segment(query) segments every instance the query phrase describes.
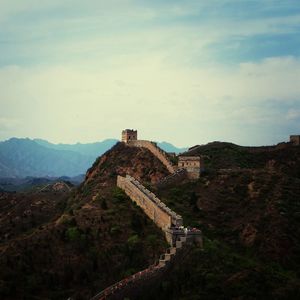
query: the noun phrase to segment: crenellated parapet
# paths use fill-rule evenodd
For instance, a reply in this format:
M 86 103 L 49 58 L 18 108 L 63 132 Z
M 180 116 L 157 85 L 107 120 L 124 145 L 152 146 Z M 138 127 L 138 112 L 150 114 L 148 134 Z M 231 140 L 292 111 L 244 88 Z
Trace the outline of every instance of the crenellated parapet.
M 175 173 L 170 174 L 162 179 L 155 185 L 159 188 L 167 186 L 171 184 L 174 184 L 182 182 L 184 179 L 188 178 L 186 169 L 182 168 L 178 168 L 175 172 Z
M 145 140 L 132 140 L 127 142 L 127 145 L 133 147 L 139 147 L 146 148 L 163 163 L 170 173 L 175 173 L 177 166 L 174 166 L 170 160 L 167 153 L 163 150 L 157 146 L 157 143 Z
M 143 210 L 165 233 L 167 239 L 171 246 L 165 253 L 160 256 L 159 260 L 149 267 L 130 276 L 108 287 L 90 300 L 119 299 L 123 299 L 127 297 L 139 299 L 145 289 L 150 288 L 157 282 L 163 279 L 169 270 L 171 265 L 181 260 L 188 248 L 184 246 L 195 244 L 202 248 L 202 234 L 200 230 L 196 229 L 190 229 L 182 227 L 182 217 L 171 210 L 151 192 L 135 179 L 128 175 L 126 177 L 118 176 L 117 181 L 117 186 L 123 190 L 135 203 L 140 206 Z
M 98 300 L 111 299 L 109 300 L 122 299 L 128 297 L 132 299 L 140 299 L 141 294 L 148 288 L 149 288 L 157 282 L 163 279 L 167 274 L 171 266 L 183 256 L 186 250 L 183 246 L 188 242 L 186 237 L 180 237 L 176 242 L 174 246 L 167 249 L 165 253 L 160 256 L 159 260 L 152 265 L 147 268 L 127 277 L 116 283 L 108 287 L 104 290 L 99 293 L 90 300 Z
M 187 254 L 190 247 L 185 247 L 185 245 L 190 245 L 194 244 L 202 248 L 202 235 L 201 231 L 195 228 L 183 228 L 183 220 L 181 216 L 177 214 L 168 207 L 153 193 L 144 187 L 141 183 L 127 174 L 126 177 L 120 176 L 117 177 L 117 186 L 123 190 L 145 213 L 154 223 L 164 231 L 167 240 L 171 246 L 155 263 L 147 268 L 132 275 L 108 287 L 90 300 L 119 299 L 123 299 L 127 297 L 134 299 L 140 299 L 144 292 L 148 289 L 153 287 L 166 276 L 171 269 L 170 266 L 177 262 L 182 260 Z M 170 161 L 166 152 L 157 147 L 156 143 L 141 140 L 137 140 L 137 132 L 132 130 L 125 130 L 122 134 L 122 139 L 128 146 L 137 147 L 144 147 L 151 151 L 167 168 L 171 174 L 165 179 L 167 182 L 171 181 L 176 177 L 186 174 L 184 169 L 178 170 Z
M 187 252 L 189 247 L 184 246 L 194 244 L 202 248 L 202 234 L 200 230 L 194 228 L 192 229 L 182 227 L 182 217 L 171 210 L 154 194 L 143 186 L 141 183 L 131 176 L 127 175 L 126 177 L 118 176 L 117 181 L 117 186 L 123 190 L 137 205 L 141 207 L 148 217 L 152 219 L 156 225 L 160 227 L 165 233 L 167 241 L 170 243 L 171 247 L 167 249 L 165 253 L 160 256 L 159 260 L 149 267 L 130 276 L 108 287 L 90 300 L 119 299 L 123 299 L 128 297 L 138 300 L 145 290 L 152 287 L 159 281 L 161 281 L 170 269 L 170 266 L 179 261 L 184 257 L 184 253 Z
M 133 141 L 137 140 L 137 130 L 130 129 L 126 129 L 122 131 L 122 142 L 127 143 L 131 141 Z
M 182 226 L 183 221 L 181 216 L 177 214 L 169 208 L 153 193 L 147 189 L 134 178 L 128 175 L 126 177 L 118 176 L 117 181 L 117 186 L 124 190 L 127 195 L 135 202 L 141 207 L 150 219 L 152 219 L 155 224 L 163 230 L 175 226 L 176 227 Z

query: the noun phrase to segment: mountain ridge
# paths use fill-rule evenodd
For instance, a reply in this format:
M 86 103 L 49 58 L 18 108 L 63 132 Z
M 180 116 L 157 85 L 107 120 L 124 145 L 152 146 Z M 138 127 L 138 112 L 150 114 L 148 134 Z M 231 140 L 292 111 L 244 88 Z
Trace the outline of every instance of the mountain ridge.
M 116 139 L 106 139 L 102 141 L 93 143 L 59 144 L 55 144 L 43 139 L 18 138 L 14 137 L 5 141 L 0 141 L 0 178 L 24 178 L 29 176 L 36 177 L 59 177 L 63 176 L 72 177 L 85 173 L 95 160 L 98 157 L 110 149 L 119 141 Z M 157 144 L 168 152 L 174 152 L 178 153 L 183 151 L 188 148 L 178 148 L 171 144 L 166 142 L 162 142 Z
M 204 155 L 207 165 L 207 172 L 196 181 L 184 180 L 178 183 L 159 187 L 155 184 L 168 174 L 168 169 L 146 148 L 129 147 L 124 143 L 118 143 L 95 161 L 86 174 L 85 181 L 78 187 L 61 195 L 61 201 L 52 189 L 46 189 L 45 193 L 31 194 L 2 194 L 0 226 L 3 240 L 0 246 L 0 294 L 3 299 L 21 299 L 24 294 L 29 297 L 45 297 L 53 299 L 88 299 L 101 290 L 153 263 L 165 247 L 163 237 L 148 219 L 116 185 L 116 176 L 130 174 L 156 195 L 171 209 L 183 217 L 185 226 L 201 228 L 204 238 L 204 249 L 190 249 L 189 255 L 176 266 L 163 281 L 158 282 L 138 299 L 247 299 L 299 299 L 299 263 L 300 235 L 299 226 L 300 164 L 299 147 L 287 146 L 281 149 L 257 151 L 229 144 L 213 144 L 197 149 L 188 155 Z M 41 205 L 47 209 L 42 211 Z

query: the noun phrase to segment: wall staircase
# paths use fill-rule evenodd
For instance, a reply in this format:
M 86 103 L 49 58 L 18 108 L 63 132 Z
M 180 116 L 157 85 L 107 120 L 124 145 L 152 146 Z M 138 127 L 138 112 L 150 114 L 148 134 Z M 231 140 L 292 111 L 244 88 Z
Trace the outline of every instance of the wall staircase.
M 177 252 L 177 255 L 182 249 L 187 240 L 186 237 L 180 237 L 180 240 L 177 241 L 175 246 L 167 249 L 165 253 L 161 255 L 158 261 L 154 264 L 145 269 L 134 274 L 110 286 L 89 300 L 119 299 L 123 299 L 123 298 L 129 290 L 133 289 L 139 284 L 143 282 L 152 278 L 159 277 L 166 271 L 175 258 Z
M 165 151 L 158 147 L 156 143 L 154 142 L 149 141 L 145 140 L 138 140 L 134 141 L 130 141 L 126 144 L 129 146 L 140 147 L 146 148 L 150 151 L 151 151 L 153 155 L 154 155 L 163 163 L 170 173 L 175 173 L 177 166 L 173 165 L 173 164 L 170 160 L 167 153 Z

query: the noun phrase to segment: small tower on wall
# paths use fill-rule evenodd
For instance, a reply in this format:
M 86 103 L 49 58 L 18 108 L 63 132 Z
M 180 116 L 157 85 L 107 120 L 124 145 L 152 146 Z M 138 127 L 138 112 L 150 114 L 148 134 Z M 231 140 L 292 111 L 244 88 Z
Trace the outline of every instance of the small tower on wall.
M 300 135 L 291 135 L 290 138 L 290 143 L 295 146 L 299 146 L 300 144 Z
M 204 171 L 204 162 L 203 157 L 199 156 L 179 156 L 178 164 L 178 168 L 181 168 L 186 170 L 187 172 L 188 178 L 193 179 L 198 179 L 203 171 Z
M 137 130 L 130 129 L 126 129 L 122 131 L 122 142 L 127 143 L 131 141 L 136 141 L 137 139 Z

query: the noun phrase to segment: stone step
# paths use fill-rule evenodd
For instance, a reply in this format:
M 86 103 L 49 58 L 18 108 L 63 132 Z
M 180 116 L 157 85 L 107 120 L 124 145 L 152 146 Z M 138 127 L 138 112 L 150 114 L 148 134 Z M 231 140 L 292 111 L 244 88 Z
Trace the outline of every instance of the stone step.
M 175 254 L 166 253 L 165 255 L 165 259 L 166 261 L 170 261 Z
M 181 235 L 180 240 L 182 242 L 186 242 L 187 238 L 186 237 L 182 237 Z
M 176 247 L 172 247 L 170 253 L 175 255 L 176 253 Z
M 176 248 L 174 247 L 170 247 L 172 248 L 168 248 L 167 251 L 168 254 L 176 254 Z
M 176 241 L 176 248 L 178 248 L 178 249 L 182 248 L 183 244 L 181 241 Z
M 165 260 L 159 260 L 159 265 L 157 266 L 161 267 L 165 267 L 167 263 Z

